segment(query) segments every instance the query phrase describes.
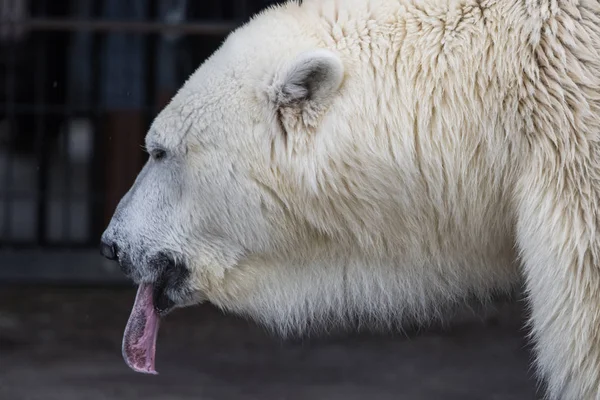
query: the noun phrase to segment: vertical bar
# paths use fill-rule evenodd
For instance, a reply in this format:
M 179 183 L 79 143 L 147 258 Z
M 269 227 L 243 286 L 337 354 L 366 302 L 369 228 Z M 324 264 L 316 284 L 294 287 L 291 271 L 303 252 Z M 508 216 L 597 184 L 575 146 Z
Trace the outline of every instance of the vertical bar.
M 71 33 L 69 50 L 65 57 L 69 60 L 69 68 L 67 85 L 69 92 L 68 100 L 70 109 L 75 117 L 80 115 L 91 123 L 90 140 L 91 151 L 87 155 L 84 178 L 86 182 L 82 187 L 83 191 L 81 198 L 84 202 L 84 213 L 87 217 L 86 228 L 81 239 L 84 245 L 91 245 L 95 235 L 95 200 L 95 165 L 98 161 L 95 156 L 99 149 L 95 142 L 97 137 L 96 131 L 97 123 L 94 108 L 94 98 L 93 87 L 94 77 L 92 73 L 96 66 L 92 64 L 94 51 L 98 51 L 95 33 L 72 30 Z M 95 19 L 97 6 L 92 0 L 80 0 L 72 3 L 71 17 L 75 19 Z M 71 199 L 76 195 L 73 192 Z M 76 193 L 80 192 L 77 187 Z
M 91 85 L 90 102 L 90 115 L 92 119 L 93 131 L 94 139 L 90 169 L 90 210 L 89 214 L 92 220 L 90 226 L 91 231 L 89 237 L 91 247 L 97 245 L 105 225 L 104 211 L 106 200 L 105 196 L 106 190 L 106 183 L 104 179 L 105 174 L 104 172 L 107 148 L 106 143 L 106 138 L 102 137 L 102 133 L 105 132 L 104 121 L 101 117 L 102 113 L 100 102 L 100 84 L 101 72 L 100 70 L 102 49 L 104 36 L 99 32 L 95 32 L 91 34 L 92 36 L 91 44 L 92 48 L 90 54 L 91 59 L 90 68 Z M 99 18 L 102 14 L 102 0 L 96 0 L 92 2 L 92 18 Z
M 4 190 L 3 219 L 4 223 L 2 236 L 4 241 L 8 244 L 11 240 L 12 228 L 11 230 L 12 220 L 11 215 L 12 197 L 13 151 L 15 151 L 15 135 L 17 134 L 15 113 L 16 91 L 16 48 L 17 46 L 15 42 L 11 42 L 8 46 L 7 68 L 7 72 L 5 76 L 5 94 L 7 105 L 6 109 L 7 113 L 7 127 L 9 135 L 5 160 L 6 168 L 4 168 L 3 185 Z
M 172 34 L 160 33 L 157 37 L 156 58 L 154 61 L 156 65 L 155 94 L 156 100 L 153 113 L 155 115 L 169 103 L 176 91 L 180 83 L 178 77 L 178 64 L 182 63 L 180 52 L 178 51 L 179 45 L 184 39 L 185 33 Z M 186 23 L 189 13 L 187 0 L 179 0 L 165 1 L 163 0 L 159 2 L 158 17 L 159 22 L 166 23 Z M 171 14 L 177 14 L 180 16 L 177 20 L 169 19 Z
M 149 126 L 153 118 L 154 110 L 157 103 L 157 63 L 158 45 L 160 34 L 154 33 L 144 33 L 144 56 L 147 69 L 145 77 L 143 90 L 146 103 L 138 106 L 143 107 L 144 121 L 145 127 Z M 158 15 L 158 7 L 157 0 L 148 0 L 148 8 L 146 11 L 146 18 L 150 20 L 156 20 Z
M 72 192 L 72 169 L 70 164 L 69 141 L 71 133 L 68 128 L 70 126 L 69 121 L 74 117 L 73 106 L 73 91 L 66 90 L 65 108 L 63 116 L 66 127 L 62 139 L 63 154 L 66 156 L 63 162 L 63 169 L 62 173 L 63 177 L 62 199 L 63 203 L 62 212 L 62 228 L 63 240 L 70 242 L 71 236 L 71 214 L 72 204 L 71 200 Z M 60 46 L 66 46 L 65 51 L 59 52 L 60 56 L 64 58 L 63 68 L 66 68 L 67 55 L 70 49 L 70 42 L 64 34 L 56 36 L 60 37 Z M 66 78 L 62 85 L 67 85 Z M 65 78 L 69 74 L 64 74 Z
M 65 120 L 65 114 L 67 110 L 65 103 L 65 78 L 66 74 L 65 67 L 66 60 L 65 55 L 65 32 L 46 32 L 43 36 L 45 55 L 39 65 L 44 71 L 45 79 L 42 80 L 45 92 L 36 101 L 46 110 L 44 114 L 43 151 L 49 154 L 48 147 L 53 146 L 60 146 L 65 143 L 60 141 L 60 129 Z M 61 232 L 65 232 L 69 227 L 64 225 L 70 214 L 67 209 L 66 217 L 61 204 L 63 200 L 61 191 L 64 187 L 64 175 L 61 167 L 65 162 L 58 157 L 55 164 L 50 162 L 50 157 L 46 156 L 41 161 L 47 165 L 39 178 L 47 181 L 46 186 L 51 185 L 48 169 L 52 164 L 56 165 L 58 175 L 57 179 L 63 183 L 57 182 L 57 190 L 48 190 L 47 186 L 43 197 L 47 200 L 52 196 L 52 200 L 57 202 L 55 207 L 49 208 L 48 200 L 42 208 L 44 213 L 40 219 L 54 223 L 62 223 L 63 227 L 57 227 L 56 231 L 59 241 Z M 63 17 L 67 14 L 68 2 L 46 0 L 44 15 L 50 18 Z M 48 219 L 45 215 L 55 210 L 58 214 L 55 218 Z M 43 242 L 49 242 L 48 232 L 47 228 L 42 237 Z M 48 113 L 48 107 L 59 109 L 63 112 Z
M 47 113 L 45 101 L 46 63 L 47 57 L 45 35 L 36 47 L 36 58 L 35 97 L 34 104 L 36 105 L 35 122 L 35 140 L 34 138 L 36 159 L 38 163 L 37 168 L 37 182 L 36 205 L 37 214 L 36 235 L 36 244 L 40 246 L 46 244 L 48 181 L 49 156 L 46 146 L 46 131 L 44 121 L 44 117 Z

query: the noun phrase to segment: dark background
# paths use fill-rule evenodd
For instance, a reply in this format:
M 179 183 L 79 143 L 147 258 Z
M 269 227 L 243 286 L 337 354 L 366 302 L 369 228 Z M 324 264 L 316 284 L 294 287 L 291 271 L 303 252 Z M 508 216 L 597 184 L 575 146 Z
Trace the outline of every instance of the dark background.
M 194 69 L 217 48 L 231 30 L 274 1 L 248 0 L 0 0 L 0 399 L 415 399 L 534 399 L 535 393 L 521 302 L 500 300 L 487 310 L 462 311 L 445 326 L 436 325 L 418 332 L 341 334 L 286 342 L 270 336 L 253 324 L 220 313 L 208 305 L 176 311 L 163 322 L 159 335 L 157 358 L 158 376 L 142 376 L 128 369 L 121 358 L 120 342 L 135 291 L 114 265 L 98 255 L 99 238 L 121 196 L 126 192 L 147 157 L 141 148 L 147 125 Z

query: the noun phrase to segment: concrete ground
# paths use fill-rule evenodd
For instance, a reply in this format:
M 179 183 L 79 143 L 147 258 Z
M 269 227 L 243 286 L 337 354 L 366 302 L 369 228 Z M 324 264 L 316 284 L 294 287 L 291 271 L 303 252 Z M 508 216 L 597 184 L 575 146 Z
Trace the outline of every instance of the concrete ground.
M 121 358 L 120 347 L 121 338 L 134 296 L 134 289 L 126 287 L 82 288 L 0 286 L 0 399 L 21 400 L 42 400 L 159 399 L 238 400 L 363 399 L 372 400 L 405 399 L 409 400 L 436 399 L 463 400 L 536 399 L 536 390 L 520 309 L 514 305 L 504 305 L 480 318 L 457 321 L 444 330 L 434 328 L 415 335 L 356 335 L 284 342 L 273 337 L 251 323 L 222 314 L 208 305 L 173 312 L 162 323 L 157 346 L 157 376 L 139 375 L 128 369 Z

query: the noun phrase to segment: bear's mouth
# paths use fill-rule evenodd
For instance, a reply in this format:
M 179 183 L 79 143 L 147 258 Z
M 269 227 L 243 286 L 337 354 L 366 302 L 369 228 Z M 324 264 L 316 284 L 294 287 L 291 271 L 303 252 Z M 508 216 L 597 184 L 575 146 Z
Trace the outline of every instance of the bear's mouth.
M 159 282 L 161 283 L 154 284 L 152 293 L 153 301 L 153 305 L 156 311 L 160 316 L 164 316 L 170 312 L 175 307 L 176 303 L 167 295 L 166 290 L 167 288 L 165 282 Z

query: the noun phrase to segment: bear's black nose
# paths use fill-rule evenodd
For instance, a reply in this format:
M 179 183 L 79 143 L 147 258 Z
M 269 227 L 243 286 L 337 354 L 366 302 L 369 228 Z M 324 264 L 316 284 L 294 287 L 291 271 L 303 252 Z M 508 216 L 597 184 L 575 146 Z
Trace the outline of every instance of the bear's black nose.
M 110 260 L 116 260 L 117 258 L 117 248 L 116 244 L 112 243 L 109 243 L 102 241 L 100 247 L 100 251 L 101 255 Z

